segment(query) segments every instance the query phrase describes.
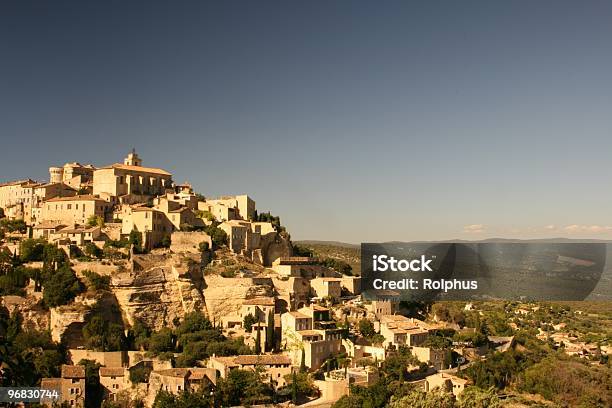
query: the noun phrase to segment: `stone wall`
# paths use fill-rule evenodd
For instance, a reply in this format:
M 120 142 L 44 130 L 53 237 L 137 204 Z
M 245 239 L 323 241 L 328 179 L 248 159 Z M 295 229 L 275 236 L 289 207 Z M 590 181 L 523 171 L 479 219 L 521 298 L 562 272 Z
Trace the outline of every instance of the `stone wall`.
M 203 242 L 207 242 L 210 248 L 212 248 L 212 240 L 210 236 L 204 232 L 184 232 L 179 231 L 171 233 L 171 251 L 177 253 L 185 252 L 190 253 L 200 253 L 199 245 Z

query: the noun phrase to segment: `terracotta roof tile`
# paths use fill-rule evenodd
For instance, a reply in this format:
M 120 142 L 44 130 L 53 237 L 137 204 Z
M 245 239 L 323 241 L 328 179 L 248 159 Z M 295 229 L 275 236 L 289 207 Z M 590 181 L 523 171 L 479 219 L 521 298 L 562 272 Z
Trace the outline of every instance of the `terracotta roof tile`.
M 80 365 L 62 365 L 61 370 L 61 374 L 62 378 L 85 378 L 85 367 Z

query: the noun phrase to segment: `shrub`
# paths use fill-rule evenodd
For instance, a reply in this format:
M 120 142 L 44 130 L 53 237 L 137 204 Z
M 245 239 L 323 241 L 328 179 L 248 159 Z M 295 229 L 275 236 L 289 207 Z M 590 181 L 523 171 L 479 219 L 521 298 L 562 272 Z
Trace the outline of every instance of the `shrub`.
M 90 289 L 98 291 L 102 290 L 106 290 L 106 291 L 110 290 L 110 276 L 103 276 L 89 270 L 84 270 L 83 273 L 87 281 L 87 285 Z
M 49 307 L 55 307 L 69 303 L 76 295 L 82 291 L 82 287 L 74 272 L 70 268 L 68 265 L 64 265 L 54 272 L 49 274 L 45 279 L 43 283 L 43 302 Z

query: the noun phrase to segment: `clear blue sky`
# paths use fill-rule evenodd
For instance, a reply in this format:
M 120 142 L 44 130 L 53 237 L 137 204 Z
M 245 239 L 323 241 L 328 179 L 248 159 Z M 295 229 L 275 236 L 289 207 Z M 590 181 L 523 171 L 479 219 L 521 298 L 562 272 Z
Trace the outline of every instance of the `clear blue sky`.
M 134 146 L 147 164 L 173 171 L 177 182 L 188 180 L 204 195 L 249 193 L 261 208 L 280 215 L 295 239 L 340 240 L 350 242 L 390 240 L 564 236 L 612 238 L 612 1 L 430 1 L 424 2 L 320 1 L 144 2 L 18 1 L 0 2 L 0 180 L 47 177 L 47 167 L 72 161 L 102 165 L 120 160 Z

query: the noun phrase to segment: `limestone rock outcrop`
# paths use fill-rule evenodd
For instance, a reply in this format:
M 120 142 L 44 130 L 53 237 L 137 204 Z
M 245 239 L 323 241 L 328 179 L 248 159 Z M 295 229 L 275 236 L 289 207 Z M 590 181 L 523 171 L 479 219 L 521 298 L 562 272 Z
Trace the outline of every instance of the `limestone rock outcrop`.
M 204 291 L 204 295 L 209 319 L 216 321 L 221 321 L 222 316 L 237 315 L 240 310 L 245 299 L 251 299 L 257 297 L 271 297 L 275 295 L 275 290 L 273 286 L 267 285 L 256 284 L 253 278 L 227 278 L 217 275 L 208 275 L 205 280 L 206 284 Z
M 198 274 L 199 264 L 195 261 L 188 258 L 173 257 L 164 255 L 156 256 L 134 256 L 132 268 L 116 272 L 111 278 L 111 288 L 116 297 L 125 319 L 129 325 L 133 325 L 136 318 L 156 330 L 170 326 L 175 318 L 183 318 L 185 314 L 194 311 L 206 312 L 204 300 L 193 279 Z
M 29 330 L 45 331 L 49 329 L 50 315 L 49 311 L 44 309 L 40 303 L 41 295 L 41 292 L 25 297 L 11 295 L 0 297 L 0 305 L 6 308 L 11 315 L 16 312 L 20 313 L 23 319 L 23 325 L 24 329 Z

